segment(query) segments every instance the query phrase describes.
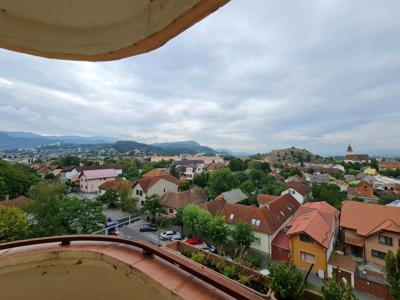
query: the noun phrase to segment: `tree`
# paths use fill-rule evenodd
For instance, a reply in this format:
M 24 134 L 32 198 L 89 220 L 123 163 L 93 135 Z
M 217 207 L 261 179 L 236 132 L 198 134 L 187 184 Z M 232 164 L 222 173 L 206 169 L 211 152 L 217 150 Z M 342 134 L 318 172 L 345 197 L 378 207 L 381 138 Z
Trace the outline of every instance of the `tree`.
M 96 198 L 96 199 L 105 204 L 109 207 L 114 208 L 119 206 L 119 197 L 117 192 L 113 189 L 107 189 L 105 193 Z
M 41 182 L 33 187 L 30 196 L 34 203 L 27 209 L 32 217 L 32 232 L 34 236 L 45 236 L 69 234 L 79 232 L 88 233 L 98 229 L 105 223 L 106 219 L 102 212 L 102 204 L 96 201 L 94 202 L 85 201 L 75 197 L 70 197 L 65 194 L 65 188 L 59 184 L 55 183 L 51 183 Z
M 132 189 L 128 183 L 124 181 L 121 185 L 119 195 L 120 199 L 120 203 L 122 210 L 129 212 L 134 212 L 136 207 L 137 201 L 132 195 Z
M 191 183 L 191 180 L 186 180 L 182 182 L 181 182 L 178 187 L 179 191 L 186 191 L 190 189 L 192 181 Z
M 151 214 L 152 220 L 152 222 L 154 222 L 157 215 L 160 214 L 165 213 L 165 210 L 163 206 L 162 206 L 158 195 L 155 194 L 155 195 L 150 196 L 145 199 L 142 209 L 142 212 Z
M 335 300 L 339 299 L 344 300 L 353 300 L 357 299 L 353 293 L 352 287 L 343 280 L 327 279 L 329 280 L 324 281 L 324 285 L 323 285 L 321 290 L 323 295 L 324 300 Z
M 243 222 L 239 222 L 234 228 L 232 232 L 232 237 L 236 244 L 243 249 L 247 250 L 255 240 L 254 234 L 249 224 Z
M 234 172 L 237 171 L 243 171 L 247 169 L 247 166 L 246 162 L 239 158 L 234 158 L 230 160 L 228 166 L 229 169 Z
M 211 241 L 218 245 L 220 249 L 219 253 L 223 252 L 221 250 L 223 244 L 228 238 L 230 233 L 230 229 L 226 223 L 224 217 L 222 216 L 216 216 L 209 225 L 208 228 L 208 236 L 210 237 Z
M 346 199 L 346 192 L 341 192 L 340 188 L 336 185 L 332 184 L 328 184 L 322 183 L 324 184 L 316 184 L 312 186 L 312 190 L 313 200 L 314 198 L 316 202 L 322 200 L 326 201 L 331 205 L 337 208 L 339 210 L 341 206 L 341 202 Z
M 182 208 L 178 210 L 173 219 L 172 222 L 174 225 L 182 227 L 181 228 L 182 233 L 184 230 L 183 213 L 183 208 Z
M 398 249 L 396 256 L 395 256 L 391 250 L 388 251 L 385 258 L 385 267 L 387 275 L 387 279 L 390 285 L 390 290 L 394 300 L 400 300 L 400 249 Z
M 183 209 L 182 216 L 183 223 L 190 233 L 195 236 L 199 236 L 207 234 L 209 230 L 209 225 L 212 221 L 212 217 L 210 213 L 194 204 L 190 204 Z
M 276 297 L 279 299 L 297 299 L 302 297 L 303 291 L 302 287 L 303 285 L 303 277 L 301 273 L 294 264 L 290 263 L 282 263 L 284 264 L 271 265 L 270 270 L 269 281 L 271 289 L 275 292 Z
M 18 208 L 14 208 L 6 207 L 0 204 L 0 243 L 9 242 L 26 238 L 28 235 L 29 226 L 27 218 L 24 212 Z
M 175 165 L 172 165 L 170 169 L 170 175 L 171 175 L 179 179 L 180 175 L 179 177 L 179 172 L 176 167 Z
M 211 198 L 214 198 L 223 192 L 228 191 L 239 186 L 239 182 L 236 175 L 229 169 L 227 168 L 223 168 L 217 170 L 212 173 L 211 174 L 209 178 L 209 183 L 208 185 L 210 193 Z
M 263 179 L 261 191 L 263 193 L 271 195 L 280 195 L 282 191 L 286 188 L 285 184 L 282 183 L 278 181 L 275 177 L 267 175 Z
M 240 189 L 247 194 L 250 194 L 255 191 L 255 186 L 251 180 L 247 180 L 245 181 L 240 185 Z
M 57 158 L 55 162 L 58 166 L 64 167 L 67 166 L 77 166 L 80 164 L 81 160 L 78 156 L 66 155 L 61 157 Z
M 209 173 L 205 172 L 203 172 L 194 176 L 193 183 L 196 185 L 203 188 L 207 186 L 209 177 Z

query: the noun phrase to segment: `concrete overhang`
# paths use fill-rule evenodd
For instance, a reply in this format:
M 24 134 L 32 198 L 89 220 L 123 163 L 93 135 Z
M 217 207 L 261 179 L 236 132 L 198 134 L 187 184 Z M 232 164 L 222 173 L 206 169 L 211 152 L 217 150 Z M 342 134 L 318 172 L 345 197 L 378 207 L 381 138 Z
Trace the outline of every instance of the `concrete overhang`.
M 92 61 L 105 61 L 119 59 L 147 52 L 162 46 L 166 42 L 230 1 L 228 0 L 119 0 L 114 1 L 104 0 L 44 0 L 38 1 L 16 0 L 0 0 L 0 47 L 11 50 L 49 58 Z

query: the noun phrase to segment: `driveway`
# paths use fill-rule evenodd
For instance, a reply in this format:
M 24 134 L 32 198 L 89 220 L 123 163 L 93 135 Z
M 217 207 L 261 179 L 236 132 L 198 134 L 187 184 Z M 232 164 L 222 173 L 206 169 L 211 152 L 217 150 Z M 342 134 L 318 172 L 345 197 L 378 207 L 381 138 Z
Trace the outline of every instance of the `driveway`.
M 160 229 L 156 232 L 140 232 L 139 227 L 140 229 L 140 225 L 148 223 L 150 223 L 144 220 L 140 220 L 140 221 L 121 227 L 119 230 L 125 237 L 133 239 L 138 240 L 148 241 L 155 245 L 164 246 L 167 242 L 161 240 L 159 235 L 164 231 L 164 229 L 160 230 Z

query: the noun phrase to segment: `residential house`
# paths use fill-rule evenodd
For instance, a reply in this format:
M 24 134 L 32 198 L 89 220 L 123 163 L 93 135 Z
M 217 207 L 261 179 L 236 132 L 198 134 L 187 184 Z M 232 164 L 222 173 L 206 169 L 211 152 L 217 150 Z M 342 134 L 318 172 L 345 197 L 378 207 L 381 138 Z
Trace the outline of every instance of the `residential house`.
M 136 183 L 136 181 L 121 179 L 114 179 L 116 180 L 112 180 L 106 181 L 99 186 L 99 195 L 104 195 L 107 190 L 111 189 L 119 193 L 121 188 L 123 185 L 124 184 L 128 184 L 128 186 L 132 189 Z
M 162 156 L 154 155 L 156 156 L 151 156 L 150 160 L 152 161 L 150 162 L 161 162 L 163 160 L 167 161 L 170 160 L 176 161 L 181 159 L 181 157 L 177 155 L 171 156 Z
M 287 234 L 289 241 L 289 249 L 292 262 L 301 269 L 308 270 L 313 263 L 312 271 L 318 273 L 319 277 L 323 278 L 327 277 L 327 267 L 329 259 L 334 249 L 339 223 L 339 211 L 324 201 L 319 202 L 309 202 L 299 208 L 288 225 Z
M 2 201 L 0 201 L 0 205 L 2 205 L 8 207 L 16 207 L 22 209 L 27 206 L 31 204 L 32 204 L 33 201 L 29 198 L 25 196 L 21 195 L 13 199 L 9 199 Z
M 333 181 L 332 184 L 337 185 L 340 189 L 341 192 L 346 192 L 349 186 L 349 185 L 346 181 L 338 179 L 338 180 Z
M 212 172 L 219 169 L 227 167 L 225 166 L 227 165 L 223 162 L 217 162 L 215 163 L 211 163 L 206 166 L 206 170 L 209 172 Z
M 30 166 L 30 167 L 36 171 L 38 175 L 43 176 L 49 173 L 50 171 L 49 167 L 43 164 L 39 163 L 35 163 Z
M 351 145 L 349 145 L 347 151 L 344 161 L 346 163 L 369 163 L 370 161 L 370 159 L 368 155 L 366 154 L 354 154 Z
M 221 198 L 225 200 L 226 203 L 237 203 L 247 199 L 249 197 L 238 188 L 228 191 L 224 192 L 217 196 L 217 198 Z
M 400 199 L 397 199 L 393 201 L 385 205 L 387 206 L 396 207 L 400 207 Z
M 62 168 L 59 174 L 59 179 L 60 183 L 65 183 L 66 181 L 70 181 L 74 182 L 79 180 L 79 176 L 81 172 L 77 169 L 79 168 L 75 166 L 70 166 Z
M 302 179 L 299 175 L 296 174 L 296 175 L 291 176 L 286 179 L 285 181 L 286 183 L 291 182 L 301 182 L 303 181 L 303 177 Z
M 146 198 L 153 195 L 157 195 L 161 197 L 168 192 L 174 192 L 178 191 L 179 180 L 171 175 L 160 175 L 162 176 L 147 177 L 140 180 L 134 185 L 132 190 L 133 196 L 138 199 L 138 208 L 142 208 L 143 205 Z
M 205 165 L 204 161 L 200 160 L 182 160 L 178 161 L 175 161 L 172 167 L 176 168 L 178 171 L 180 176 L 184 177 L 189 180 L 193 180 L 194 176 L 203 172 Z
M 267 194 L 258 194 L 257 199 L 257 201 L 260 207 L 268 205 L 271 202 L 276 199 L 280 197 L 280 196 L 271 195 Z
M 330 180 L 328 175 L 327 174 L 323 174 L 315 173 L 310 176 L 309 180 L 311 183 L 312 184 L 316 184 L 329 183 Z
M 190 204 L 194 204 L 198 205 L 203 203 L 207 201 L 207 196 L 202 188 L 195 188 L 190 190 L 182 191 L 174 191 L 166 192 L 160 199 L 161 204 L 167 209 L 167 214 L 171 216 L 176 215 L 177 211 L 185 207 Z
M 274 177 L 279 181 L 283 182 L 285 178 L 276 171 L 274 170 L 273 170 L 267 175 Z
M 345 253 L 368 263 L 372 263 L 383 267 L 385 263 L 384 259 L 387 252 L 391 250 L 396 253 L 400 246 L 400 208 L 368 203 L 352 201 L 343 201 L 342 204 L 340 224 L 343 238 L 344 236 Z
M 383 161 L 379 163 L 379 169 L 382 170 L 395 170 L 400 169 L 400 161 Z
M 238 204 L 227 203 L 220 198 L 207 202 L 200 207 L 206 208 L 210 206 L 210 202 L 217 202 L 215 212 L 209 211 L 214 215 L 218 214 L 224 216 L 228 225 L 235 225 L 241 222 L 248 223 L 251 227 L 255 237 L 255 240 L 250 247 L 271 256 L 271 242 L 279 232 L 290 220 L 293 215 L 300 206 L 299 202 L 289 194 L 287 194 L 276 198 L 276 199 L 261 207 L 249 206 Z
M 394 191 L 396 187 L 400 185 L 400 180 L 398 179 L 393 178 L 384 176 L 375 176 L 373 181 L 372 184 L 374 190 L 387 191 Z
M 205 202 L 199 205 L 202 208 L 210 212 L 213 216 L 220 215 L 222 214 L 222 210 L 226 203 L 226 201 L 222 198 L 217 198 L 217 199 Z
M 374 195 L 374 191 L 372 186 L 366 182 L 363 181 L 359 183 L 354 187 L 349 187 L 347 191 L 347 192 L 349 199 L 361 199 L 367 202 L 375 202 L 379 200 L 379 198 Z
M 142 175 L 142 178 L 155 177 L 164 175 L 168 175 L 169 174 L 169 170 L 166 168 L 160 168 L 158 169 L 154 169 L 149 171 Z
M 379 174 L 376 169 L 369 166 L 363 169 L 363 173 L 364 173 L 371 176 L 375 176 L 379 175 Z
M 189 155 L 191 156 L 186 156 L 185 159 L 190 160 L 199 160 L 203 161 L 206 166 L 215 163 L 224 164 L 224 158 L 220 156 L 216 155 L 217 156 L 207 156 L 193 155 Z
M 80 189 L 82 192 L 91 193 L 98 193 L 99 191 L 99 186 L 103 183 L 107 181 L 113 180 L 119 175 L 117 171 L 114 169 L 99 169 L 95 170 L 83 170 L 79 176 L 80 182 Z
M 306 199 L 310 194 L 311 190 L 309 186 L 301 182 L 292 181 L 287 184 L 287 188 L 280 194 L 282 195 L 290 193 L 300 204 L 303 204 Z

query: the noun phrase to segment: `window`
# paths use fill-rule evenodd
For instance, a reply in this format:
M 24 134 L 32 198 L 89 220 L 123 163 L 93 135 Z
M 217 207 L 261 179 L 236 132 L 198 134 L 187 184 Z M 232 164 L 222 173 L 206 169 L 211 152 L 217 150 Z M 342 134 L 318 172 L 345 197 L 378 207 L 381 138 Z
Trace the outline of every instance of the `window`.
M 371 250 L 371 254 L 374 258 L 375 257 L 382 259 L 385 259 L 386 253 L 379 251 L 375 250 Z
M 355 246 L 351 245 L 350 248 L 351 246 L 350 250 L 351 248 L 351 254 L 356 257 L 363 258 L 363 251 L 362 247 Z
M 254 225 L 256 224 L 256 219 L 252 219 L 251 224 Z
M 315 263 L 315 256 L 311 254 L 304 252 L 300 251 L 300 260 L 310 263 Z
M 254 244 L 259 245 L 261 245 L 261 239 L 256 237 L 254 239 Z
M 230 215 L 229 219 L 232 220 L 233 220 L 234 216 L 234 214 L 230 214 Z
M 293 190 L 290 192 L 294 195 L 295 195 L 295 191 Z
M 164 187 L 164 192 L 165 194 L 166 190 Z
M 256 220 L 256 226 L 260 226 L 261 221 L 260 220 Z
M 144 201 L 141 201 L 141 205 L 143 206 L 144 205 Z
M 392 246 L 392 238 L 387 236 L 381 235 L 379 235 L 379 243 L 387 245 Z
M 173 213 L 173 209 L 171 208 L 169 208 L 169 213 L 173 214 L 171 213 Z
M 305 234 L 300 234 L 299 237 L 300 241 L 308 243 L 310 243 L 314 244 L 314 240 L 312 238 Z

